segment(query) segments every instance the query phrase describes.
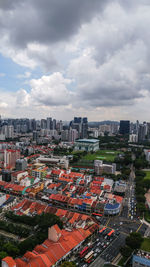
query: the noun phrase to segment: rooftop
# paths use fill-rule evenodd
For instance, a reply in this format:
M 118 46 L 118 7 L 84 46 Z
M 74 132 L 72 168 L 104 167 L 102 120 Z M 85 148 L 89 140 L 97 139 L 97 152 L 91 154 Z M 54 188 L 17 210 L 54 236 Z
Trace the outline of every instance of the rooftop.
M 133 261 L 135 261 L 146 266 L 150 266 L 150 260 L 147 259 L 139 256 L 134 255 L 133 257 Z
M 90 143 L 96 143 L 100 141 L 97 139 L 79 139 L 74 142 L 77 142 Z

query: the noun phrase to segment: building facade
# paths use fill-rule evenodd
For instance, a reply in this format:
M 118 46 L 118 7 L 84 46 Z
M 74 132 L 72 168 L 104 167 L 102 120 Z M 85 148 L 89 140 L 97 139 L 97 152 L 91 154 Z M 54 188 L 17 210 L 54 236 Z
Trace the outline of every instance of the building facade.
M 99 140 L 95 139 L 78 139 L 80 140 L 76 140 L 75 143 L 74 150 L 79 151 L 77 150 L 82 151 L 86 151 L 88 152 L 95 151 L 99 150 Z

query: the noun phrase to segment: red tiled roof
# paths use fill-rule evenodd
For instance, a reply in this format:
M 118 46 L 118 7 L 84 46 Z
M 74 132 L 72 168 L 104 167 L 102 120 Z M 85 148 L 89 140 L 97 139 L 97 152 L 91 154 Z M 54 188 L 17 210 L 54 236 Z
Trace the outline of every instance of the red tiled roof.
M 9 267 L 15 267 L 16 264 L 13 258 L 8 256 L 4 258 L 3 258 L 2 262 L 3 260 L 8 266 Z

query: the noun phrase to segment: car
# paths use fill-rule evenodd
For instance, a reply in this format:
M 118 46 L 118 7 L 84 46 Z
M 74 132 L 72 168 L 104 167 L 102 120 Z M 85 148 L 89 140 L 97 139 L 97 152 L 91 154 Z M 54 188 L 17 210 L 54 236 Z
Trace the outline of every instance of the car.
M 99 239 L 99 238 L 97 238 L 96 240 L 98 243 Z
M 94 257 L 97 257 L 97 253 L 94 253 Z

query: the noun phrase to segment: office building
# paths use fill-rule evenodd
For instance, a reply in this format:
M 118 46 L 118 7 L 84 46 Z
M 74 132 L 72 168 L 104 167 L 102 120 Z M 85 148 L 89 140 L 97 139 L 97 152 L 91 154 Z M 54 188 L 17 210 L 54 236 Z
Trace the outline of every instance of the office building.
M 70 128 L 75 129 L 79 132 L 78 133 L 79 138 L 87 138 L 88 136 L 88 120 L 85 116 L 84 118 L 78 117 L 74 117 L 74 120 L 70 122 Z
M 130 134 L 129 137 L 129 142 L 133 143 L 137 143 L 138 141 L 138 135 L 136 134 Z
M 50 117 L 48 118 L 47 119 L 47 129 L 52 130 L 53 128 L 53 122 L 51 117 Z
M 140 124 L 139 126 L 138 135 L 138 139 L 139 143 L 140 141 L 144 141 L 146 139 L 147 129 L 147 125 L 145 124 Z
M 3 126 L 2 127 L 2 134 L 5 135 L 6 138 L 13 138 L 14 136 L 14 127 L 12 125 L 8 126 L 10 125 L 5 125 Z
M 47 127 L 47 123 L 46 119 L 41 119 L 41 129 L 46 129 Z
M 120 134 L 125 135 L 125 134 L 129 134 L 130 132 L 130 121 L 126 120 L 121 120 L 120 123 Z
M 75 141 L 78 137 L 78 131 L 75 129 L 70 129 L 69 132 L 69 140 L 67 141 L 71 142 L 75 142 Z

